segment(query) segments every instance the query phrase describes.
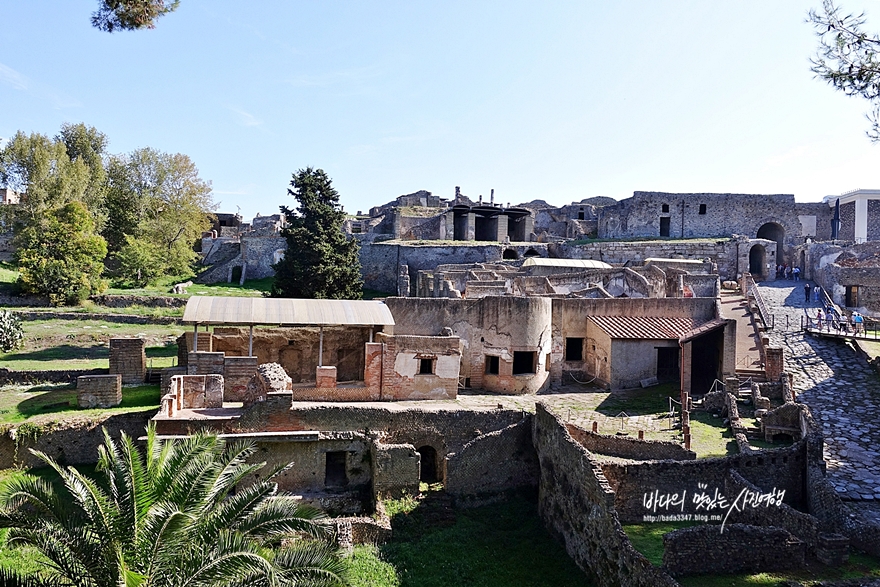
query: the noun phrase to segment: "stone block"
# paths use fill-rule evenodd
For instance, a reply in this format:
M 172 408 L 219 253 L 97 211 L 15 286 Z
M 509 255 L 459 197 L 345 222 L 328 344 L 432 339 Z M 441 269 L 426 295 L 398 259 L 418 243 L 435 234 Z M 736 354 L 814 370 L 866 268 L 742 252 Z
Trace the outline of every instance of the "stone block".
M 110 338 L 109 374 L 117 374 L 121 375 L 123 384 L 136 384 L 145 382 L 146 372 L 145 340 L 137 338 Z
M 336 388 L 337 380 L 337 368 L 334 366 L 318 366 L 316 369 L 316 388 L 320 389 L 325 388 Z
M 94 408 L 106 408 L 120 405 L 122 398 L 122 377 L 119 373 L 109 375 L 93 375 L 81 376 L 77 378 L 77 398 L 79 407 L 87 409 Z

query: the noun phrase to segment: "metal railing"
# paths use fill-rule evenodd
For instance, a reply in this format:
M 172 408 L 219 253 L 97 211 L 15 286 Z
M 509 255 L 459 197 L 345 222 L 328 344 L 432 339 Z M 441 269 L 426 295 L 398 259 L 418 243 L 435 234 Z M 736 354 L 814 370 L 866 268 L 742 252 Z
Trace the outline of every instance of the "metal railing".
M 829 334 L 849 338 L 853 338 L 869 340 L 880 340 L 880 321 L 864 319 L 861 325 L 850 320 L 841 319 L 836 316 L 829 318 L 823 318 L 821 321 L 814 317 L 801 316 L 801 329 L 807 332 L 812 332 L 822 334 Z
M 754 279 L 750 275 L 746 277 L 747 294 L 753 295 L 758 309 L 759 315 L 764 325 L 765 329 L 772 329 L 775 325 L 775 316 L 770 314 Z

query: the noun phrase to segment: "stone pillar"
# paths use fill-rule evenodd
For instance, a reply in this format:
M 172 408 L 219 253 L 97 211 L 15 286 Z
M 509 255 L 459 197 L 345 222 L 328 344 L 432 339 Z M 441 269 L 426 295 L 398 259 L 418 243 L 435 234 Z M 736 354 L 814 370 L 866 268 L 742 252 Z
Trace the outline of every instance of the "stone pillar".
M 123 384 L 131 384 L 144 383 L 146 374 L 145 341 L 139 338 L 110 338 L 109 375 L 121 374 Z
M 375 342 L 371 343 L 365 343 L 365 362 L 364 379 L 365 387 L 380 390 L 382 385 L 382 365 L 384 344 L 380 343 Z
M 734 377 L 726 377 L 725 382 L 724 388 L 725 392 L 737 396 L 739 388 L 740 381 L 738 377 L 732 376 Z
M 748 282 L 751 274 L 747 272 L 744 272 L 740 281 L 740 289 L 743 296 L 747 296 Z
M 848 561 L 848 551 L 849 539 L 845 536 L 838 534 L 822 533 L 819 534 L 815 550 L 817 559 L 824 564 L 830 566 L 840 566 Z
M 766 347 L 765 372 L 767 380 L 773 382 L 778 381 L 784 370 L 784 362 L 783 349 L 780 347 Z
M 860 198 L 855 200 L 855 214 L 854 237 L 856 244 L 867 242 L 868 200 L 861 196 Z
M 474 241 L 476 237 L 476 213 L 468 213 L 466 217 L 467 219 L 466 229 L 465 240 L 470 241 Z
M 397 283 L 399 297 L 409 297 L 410 293 L 410 282 L 411 284 L 408 265 L 404 264 L 399 266 L 398 285 Z
M 494 219 L 496 223 L 494 227 L 495 231 L 495 240 L 499 242 L 503 242 L 508 236 L 508 216 L 504 214 L 499 214 Z
M 316 368 L 316 388 L 321 389 L 336 388 L 337 380 L 337 368 L 334 366 L 320 366 Z
M 77 381 L 77 399 L 79 407 L 88 409 L 95 408 L 107 408 L 117 406 L 122 402 L 122 376 L 118 374 L 110 375 L 96 375 L 78 376 Z
M 680 358 L 681 364 L 681 392 L 682 394 L 691 392 L 691 381 L 692 371 L 691 367 L 692 351 L 692 341 L 683 343 L 681 347 L 681 354 Z

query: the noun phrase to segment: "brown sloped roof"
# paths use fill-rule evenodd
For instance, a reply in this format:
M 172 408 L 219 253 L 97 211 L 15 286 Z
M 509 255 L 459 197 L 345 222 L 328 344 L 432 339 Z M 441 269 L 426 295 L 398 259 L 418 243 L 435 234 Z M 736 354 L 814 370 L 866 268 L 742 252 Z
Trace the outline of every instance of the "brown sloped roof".
M 696 328 L 701 322 L 691 318 L 645 317 L 617 316 L 590 316 L 589 319 L 612 338 L 625 339 L 678 339 Z

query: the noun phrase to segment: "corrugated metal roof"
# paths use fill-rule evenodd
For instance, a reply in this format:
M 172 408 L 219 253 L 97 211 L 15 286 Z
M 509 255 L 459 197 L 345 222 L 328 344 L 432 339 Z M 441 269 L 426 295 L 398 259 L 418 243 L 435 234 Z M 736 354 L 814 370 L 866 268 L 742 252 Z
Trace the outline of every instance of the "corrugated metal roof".
M 221 297 L 193 296 L 188 300 L 182 322 L 193 324 L 264 325 L 293 326 L 298 325 L 346 325 L 353 326 L 394 325 L 394 319 L 389 309 L 383 302 L 368 300 L 343 300 L 237 297 Z
M 616 316 L 591 316 L 587 319 L 592 321 L 612 338 L 625 339 L 678 339 L 682 336 L 694 330 L 701 323 L 692 318 L 646 317 Z
M 607 269 L 613 267 L 605 262 L 592 260 L 580 259 L 564 259 L 550 258 L 530 257 L 523 263 L 522 267 L 538 266 L 553 267 L 568 267 L 598 269 Z

